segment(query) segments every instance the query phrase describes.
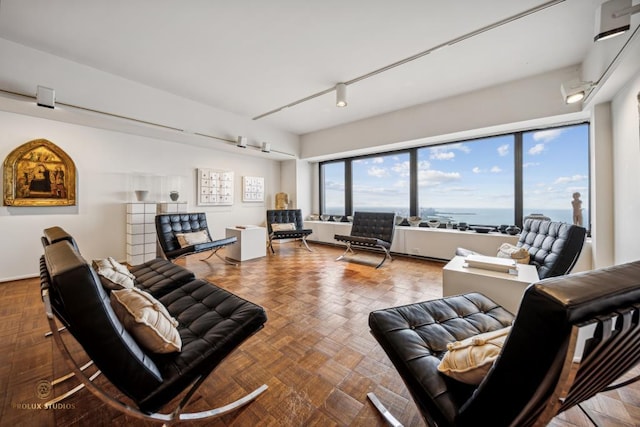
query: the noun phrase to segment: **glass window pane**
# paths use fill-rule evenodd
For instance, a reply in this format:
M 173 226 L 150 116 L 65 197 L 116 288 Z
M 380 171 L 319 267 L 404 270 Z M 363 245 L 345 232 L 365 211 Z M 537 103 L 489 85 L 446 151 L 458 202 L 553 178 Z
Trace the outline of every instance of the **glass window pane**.
M 322 183 L 323 193 L 323 203 L 320 211 L 325 214 L 336 215 L 345 215 L 345 162 L 335 162 L 333 163 L 326 163 L 321 165 L 323 181 Z
M 422 148 L 418 150 L 418 198 L 419 215 L 423 220 L 437 219 L 443 222 L 465 222 L 471 225 L 489 225 L 514 224 L 515 219 L 514 204 L 514 135 L 506 135 L 494 137 Z
M 409 163 L 410 159 L 409 152 L 359 159 L 352 161 L 352 179 L 353 185 L 352 194 L 354 211 L 394 212 L 405 217 L 409 214 L 410 185 L 409 176 L 410 172 Z
M 541 214 L 555 221 L 574 223 L 574 199 L 577 212 L 582 214 L 582 225 L 588 228 L 589 218 L 589 124 L 577 125 L 523 133 L 523 217 L 533 214 Z

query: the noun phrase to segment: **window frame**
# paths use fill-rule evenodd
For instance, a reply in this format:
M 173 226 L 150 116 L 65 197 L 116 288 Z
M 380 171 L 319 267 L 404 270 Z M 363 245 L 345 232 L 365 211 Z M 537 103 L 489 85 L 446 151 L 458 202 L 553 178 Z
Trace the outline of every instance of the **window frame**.
M 587 158 L 591 159 L 591 142 L 590 121 L 579 121 L 559 125 L 522 129 L 518 131 L 487 135 L 461 140 L 456 140 L 433 144 L 423 145 L 404 149 L 385 151 L 350 157 L 328 160 L 319 163 L 319 183 L 320 215 L 325 210 L 323 165 L 331 163 L 344 162 L 345 178 L 345 211 L 343 215 L 353 215 L 353 188 L 352 163 L 358 160 L 409 153 L 410 170 L 409 183 L 409 207 L 411 216 L 417 215 L 419 206 L 418 193 L 418 150 L 454 144 L 474 142 L 479 140 L 497 137 L 510 136 L 514 137 L 514 152 L 513 156 L 514 168 L 514 224 L 522 228 L 523 220 L 523 203 L 524 199 L 523 164 L 524 159 L 523 150 L 523 134 L 530 132 L 535 132 L 581 125 L 587 125 Z M 590 196 L 588 206 L 590 214 L 587 223 L 583 225 L 590 234 L 591 224 L 592 200 Z M 591 195 L 591 162 L 589 161 L 587 166 L 588 176 L 588 191 Z M 487 224 L 497 226 L 500 224 Z

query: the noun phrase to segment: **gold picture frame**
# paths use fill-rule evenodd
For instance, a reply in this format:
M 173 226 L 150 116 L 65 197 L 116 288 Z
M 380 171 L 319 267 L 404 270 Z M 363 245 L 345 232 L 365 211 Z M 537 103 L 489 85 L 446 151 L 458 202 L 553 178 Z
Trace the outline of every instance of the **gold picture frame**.
M 62 149 L 46 139 L 37 139 L 28 142 L 14 149 L 6 158 L 3 165 L 4 206 L 72 206 L 76 204 L 76 170 L 74 162 Z

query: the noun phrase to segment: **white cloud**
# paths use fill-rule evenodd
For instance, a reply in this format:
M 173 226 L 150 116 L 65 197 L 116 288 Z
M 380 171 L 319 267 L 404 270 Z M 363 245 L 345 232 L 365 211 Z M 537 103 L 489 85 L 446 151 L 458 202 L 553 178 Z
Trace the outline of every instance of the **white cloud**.
M 497 166 L 493 166 L 490 171 L 490 172 L 494 173 L 498 173 L 503 171 L 502 170 L 501 168 Z
M 472 170 L 472 172 L 478 174 L 484 172 L 478 167 L 474 167 Z
M 439 185 L 444 183 L 457 181 L 461 179 L 460 173 L 456 172 L 446 172 L 434 170 L 424 170 L 419 172 L 419 186 L 430 186 Z
M 410 166 L 409 161 L 404 161 L 406 162 L 400 162 L 393 165 L 392 168 L 393 171 L 398 174 L 402 177 L 405 177 L 410 175 Z M 427 167 L 428 169 L 428 164 Z
M 561 177 L 557 178 L 554 184 L 564 184 L 573 182 L 577 182 L 588 179 L 587 178 L 587 176 L 578 174 L 568 177 Z
M 443 152 L 445 151 L 435 151 L 437 152 L 432 152 L 431 156 L 430 154 L 430 159 L 443 160 L 450 160 L 454 158 L 455 158 L 455 153 L 451 151 Z
M 529 149 L 528 153 L 532 155 L 536 155 L 541 153 L 544 151 L 545 147 L 543 143 L 539 143 Z
M 389 175 L 387 169 L 374 166 L 370 168 L 369 168 L 367 172 L 370 176 L 378 177 L 379 178 L 384 177 Z
M 564 129 L 551 129 L 547 130 L 538 131 L 533 134 L 533 141 L 541 141 L 545 143 L 549 142 L 559 137 L 563 133 Z
M 376 157 L 372 159 L 372 163 L 377 164 L 385 163 L 384 162 L 384 158 L 380 157 Z
M 499 155 L 501 156 L 505 156 L 509 154 L 509 145 L 507 144 L 506 144 L 499 146 L 497 150 Z
M 523 163 L 523 168 L 526 168 L 535 166 L 539 166 L 541 164 L 537 162 L 525 162 L 527 163 Z

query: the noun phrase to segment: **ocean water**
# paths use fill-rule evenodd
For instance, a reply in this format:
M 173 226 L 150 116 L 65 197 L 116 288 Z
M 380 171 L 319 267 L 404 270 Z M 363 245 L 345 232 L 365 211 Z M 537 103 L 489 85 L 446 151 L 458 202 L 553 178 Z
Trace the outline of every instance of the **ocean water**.
M 461 222 L 465 222 L 471 225 L 492 225 L 496 226 L 501 224 L 510 225 L 514 223 L 514 209 L 496 208 L 420 208 L 419 216 L 424 220 L 431 219 L 438 219 L 442 222 L 451 221 L 456 223 Z M 548 216 L 551 220 L 569 223 L 573 222 L 571 209 L 547 209 L 533 212 L 525 210 L 524 216 L 535 213 Z M 363 208 L 357 210 L 368 211 L 393 211 L 400 216 L 407 217 L 409 213 L 408 208 L 385 209 L 375 208 Z M 583 211 L 583 224 L 588 224 L 588 212 L 585 208 Z

